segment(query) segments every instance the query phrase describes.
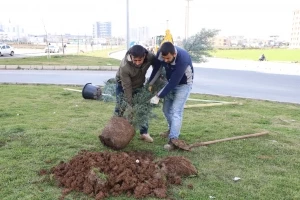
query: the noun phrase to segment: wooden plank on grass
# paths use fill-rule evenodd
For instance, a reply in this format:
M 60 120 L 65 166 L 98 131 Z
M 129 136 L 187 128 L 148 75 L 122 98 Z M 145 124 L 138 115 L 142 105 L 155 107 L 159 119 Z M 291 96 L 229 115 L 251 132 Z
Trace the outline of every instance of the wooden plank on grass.
M 190 148 L 198 147 L 200 146 L 204 146 L 217 143 L 227 141 L 235 140 L 239 139 L 243 139 L 247 138 L 256 137 L 268 134 L 270 132 L 266 131 L 262 131 L 262 132 L 251 134 L 244 135 L 240 136 L 238 136 L 227 138 L 215 140 L 212 141 L 202 142 L 195 143 L 190 145 Z
M 199 107 L 210 107 L 214 106 L 229 105 L 242 105 L 241 103 L 237 102 L 221 102 L 219 103 L 215 103 L 201 104 L 185 105 L 184 108 L 188 108 Z
M 225 101 L 221 101 L 211 100 L 197 99 L 192 98 L 188 98 L 187 100 L 194 101 L 207 102 L 214 103 L 218 103 L 227 102 Z
M 82 90 L 73 89 L 69 88 L 62 88 L 65 90 L 78 92 L 82 92 Z M 102 94 L 100 95 L 107 96 L 111 96 L 113 95 L 107 94 Z M 96 95 L 95 93 L 94 95 Z
M 73 89 L 69 88 L 62 88 L 65 90 L 78 92 L 82 92 L 82 90 Z

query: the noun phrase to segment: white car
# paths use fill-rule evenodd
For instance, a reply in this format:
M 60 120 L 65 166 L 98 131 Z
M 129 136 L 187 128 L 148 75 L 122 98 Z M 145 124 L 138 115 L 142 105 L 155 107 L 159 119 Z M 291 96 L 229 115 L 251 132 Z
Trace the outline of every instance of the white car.
M 45 50 L 45 54 L 46 52 L 47 54 L 49 49 L 49 53 L 59 53 L 60 50 L 58 46 L 50 45 L 48 46 L 46 46 L 44 50 Z
M 14 54 L 14 48 L 12 46 L 5 44 L 1 44 L 0 47 L 0 56 L 7 55 L 13 56 Z

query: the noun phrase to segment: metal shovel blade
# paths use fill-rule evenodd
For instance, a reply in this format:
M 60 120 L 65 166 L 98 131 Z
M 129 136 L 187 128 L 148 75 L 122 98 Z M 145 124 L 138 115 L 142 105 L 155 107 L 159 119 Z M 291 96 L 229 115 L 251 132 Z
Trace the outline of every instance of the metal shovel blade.
M 176 147 L 183 150 L 187 151 L 191 151 L 190 146 L 191 145 L 188 145 L 185 141 L 177 139 L 171 139 L 172 144 Z

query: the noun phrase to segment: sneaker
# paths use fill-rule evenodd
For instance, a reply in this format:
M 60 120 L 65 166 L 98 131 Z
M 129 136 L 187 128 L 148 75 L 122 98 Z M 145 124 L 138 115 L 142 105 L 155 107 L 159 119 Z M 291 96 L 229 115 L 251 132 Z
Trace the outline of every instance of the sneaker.
M 140 140 L 143 140 L 147 142 L 152 143 L 153 142 L 153 138 L 149 135 L 151 134 L 146 133 L 148 134 L 141 134 L 140 138 L 142 139 Z
M 162 132 L 159 134 L 161 137 L 166 138 L 169 136 L 170 132 L 170 130 L 164 132 Z
M 166 144 L 164 145 L 164 149 L 168 151 L 173 151 L 176 147 L 171 143 Z

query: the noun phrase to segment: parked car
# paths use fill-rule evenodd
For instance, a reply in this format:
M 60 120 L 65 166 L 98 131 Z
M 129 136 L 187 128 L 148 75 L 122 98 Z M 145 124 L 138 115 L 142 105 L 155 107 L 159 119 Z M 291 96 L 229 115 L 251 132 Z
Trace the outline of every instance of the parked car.
M 49 53 L 55 53 L 59 53 L 60 50 L 58 46 L 50 45 L 48 46 L 46 46 L 45 49 L 45 54 L 46 52 L 47 54 L 49 49 Z
M 7 55 L 13 56 L 14 54 L 14 48 L 12 46 L 5 44 L 1 44 L 0 47 L 0 56 Z

